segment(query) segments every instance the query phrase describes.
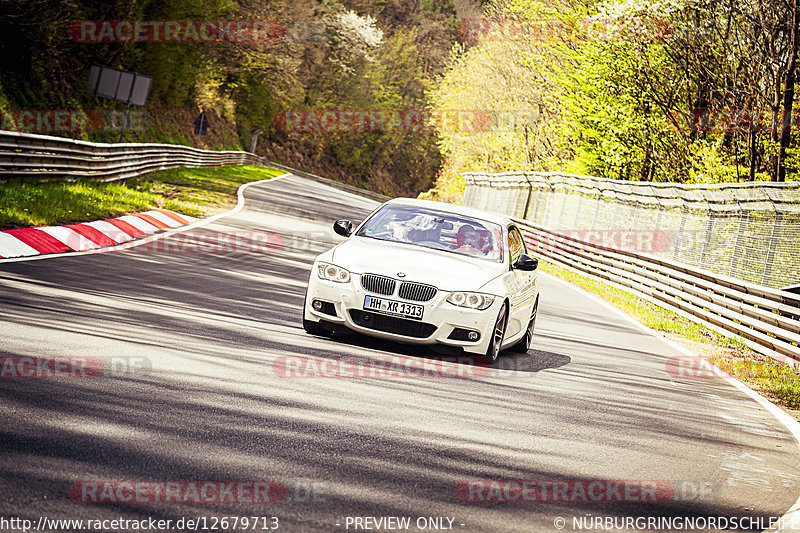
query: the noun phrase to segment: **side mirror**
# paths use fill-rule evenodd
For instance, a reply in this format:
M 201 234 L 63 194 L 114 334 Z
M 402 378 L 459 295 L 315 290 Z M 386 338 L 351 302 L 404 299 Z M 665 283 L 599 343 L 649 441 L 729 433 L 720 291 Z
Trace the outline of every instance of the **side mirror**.
M 516 260 L 512 266 L 512 269 L 515 269 L 523 271 L 535 271 L 538 267 L 538 259 L 529 256 L 525 254 L 521 254 L 519 258 Z
M 349 237 L 352 233 L 353 229 L 353 225 L 351 221 L 347 220 L 339 220 L 334 223 L 333 227 L 335 232 L 340 235 L 344 237 Z

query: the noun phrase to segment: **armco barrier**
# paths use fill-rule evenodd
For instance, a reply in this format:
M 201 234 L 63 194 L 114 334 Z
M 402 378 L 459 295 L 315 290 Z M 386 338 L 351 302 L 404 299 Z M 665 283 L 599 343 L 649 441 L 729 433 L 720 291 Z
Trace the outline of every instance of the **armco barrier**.
M 533 252 L 562 267 L 615 286 L 726 335 L 735 335 L 757 352 L 796 366 L 800 360 L 800 295 L 778 289 L 800 281 L 800 183 L 742 183 L 707 185 L 689 185 L 622 181 L 552 172 L 511 172 L 499 174 L 465 173 L 464 205 L 514 216 Z M 622 231 L 668 236 L 669 246 L 651 250 L 635 250 L 586 239 L 587 234 L 618 233 Z
M 92 179 L 100 181 L 112 181 L 133 178 L 152 171 L 178 167 L 199 167 L 233 165 L 260 165 L 278 168 L 302 177 L 381 202 L 386 201 L 389 197 L 364 189 L 325 178 L 270 161 L 249 152 L 203 150 L 182 145 L 147 143 L 94 143 L 57 137 L 0 130 L 0 182 L 11 178 L 28 177 L 43 180 L 57 180 Z
M 667 308 L 725 335 L 735 334 L 755 351 L 795 366 L 800 362 L 800 295 L 753 284 L 686 265 L 635 252 L 620 250 L 590 243 L 517 219 L 529 246 L 534 252 L 552 262 L 584 275 L 612 284 L 662 307 Z
M 774 288 L 782 288 L 800 283 L 800 190 L 800 182 L 775 183 L 763 182 L 700 184 L 655 183 L 616 180 L 554 172 L 510 172 L 498 174 L 467 173 L 463 205 L 512 215 L 554 230 L 626 230 L 660 232 L 670 236 L 670 247 L 652 252 L 660 258 L 691 265 L 723 275 Z
M 259 165 L 264 164 L 264 159 L 251 153 L 238 151 L 217 151 L 203 150 L 182 145 L 147 143 L 94 143 L 63 138 L 0 130 L 0 180 L 18 177 L 29 177 L 45 180 L 68 179 L 93 179 L 101 181 L 112 181 L 135 177 L 147 172 L 183 166 L 193 167 L 254 164 Z

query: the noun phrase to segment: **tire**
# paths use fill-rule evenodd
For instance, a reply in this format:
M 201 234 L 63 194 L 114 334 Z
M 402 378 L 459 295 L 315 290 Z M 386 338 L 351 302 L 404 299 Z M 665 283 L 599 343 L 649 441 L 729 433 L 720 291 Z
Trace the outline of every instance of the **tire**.
M 488 347 L 487 350 L 486 356 L 491 364 L 495 363 L 499 356 L 507 325 L 508 318 L 507 307 L 507 303 L 504 302 L 499 314 L 492 332 L 492 338 Z
M 521 340 L 508 349 L 512 351 L 520 353 L 527 353 L 532 344 L 536 319 L 537 315 L 539 298 L 537 296 L 525 334 Z
M 302 320 L 304 330 L 309 334 L 317 336 L 322 336 L 329 337 L 331 333 L 322 326 L 321 326 L 319 322 L 315 322 L 304 319 Z

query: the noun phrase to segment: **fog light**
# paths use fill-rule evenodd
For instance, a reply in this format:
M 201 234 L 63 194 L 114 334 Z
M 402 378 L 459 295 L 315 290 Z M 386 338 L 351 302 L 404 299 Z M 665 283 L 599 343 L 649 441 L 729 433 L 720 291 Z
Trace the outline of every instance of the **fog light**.
M 312 302 L 312 306 L 315 310 L 319 311 L 321 310 L 323 306 L 323 302 L 319 300 L 315 300 Z
M 480 338 L 480 332 L 463 328 L 455 327 L 448 337 L 448 339 L 462 341 L 477 342 Z

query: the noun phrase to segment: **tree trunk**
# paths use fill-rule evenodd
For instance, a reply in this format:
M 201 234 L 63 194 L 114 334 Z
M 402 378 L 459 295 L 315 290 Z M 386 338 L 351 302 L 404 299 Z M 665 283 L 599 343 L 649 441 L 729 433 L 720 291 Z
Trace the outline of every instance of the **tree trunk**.
M 750 159 L 749 162 L 749 171 L 748 178 L 750 182 L 755 181 L 756 165 L 756 139 L 755 128 L 752 124 L 749 131 L 748 144 L 748 150 Z
M 791 146 L 791 131 L 793 108 L 793 104 L 795 89 L 795 76 L 798 51 L 797 52 L 798 22 L 798 0 L 793 0 L 792 5 L 790 48 L 790 53 L 785 75 L 783 98 L 783 105 L 782 126 L 780 134 L 780 145 L 778 157 L 778 165 L 776 179 L 774 180 L 781 182 L 785 181 L 786 173 L 785 163 L 786 155 L 786 150 Z
M 775 83 L 775 91 L 772 108 L 772 122 L 770 126 L 770 139 L 775 147 L 779 141 L 779 126 L 782 122 L 780 113 L 781 99 L 781 81 L 780 77 L 776 76 Z M 770 150 L 769 161 L 769 170 L 773 181 L 777 181 L 778 171 L 778 158 L 774 151 Z

